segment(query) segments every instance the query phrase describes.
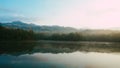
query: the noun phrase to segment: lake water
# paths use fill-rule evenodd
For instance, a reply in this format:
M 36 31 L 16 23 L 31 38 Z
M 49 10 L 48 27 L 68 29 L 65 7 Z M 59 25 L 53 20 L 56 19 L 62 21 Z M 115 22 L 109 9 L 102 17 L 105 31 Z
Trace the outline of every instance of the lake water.
M 0 68 L 120 68 L 120 43 L 116 43 L 100 42 L 46 42 L 42 41 L 36 42 L 30 41 L 32 42 L 27 41 L 25 42 L 0 42 Z

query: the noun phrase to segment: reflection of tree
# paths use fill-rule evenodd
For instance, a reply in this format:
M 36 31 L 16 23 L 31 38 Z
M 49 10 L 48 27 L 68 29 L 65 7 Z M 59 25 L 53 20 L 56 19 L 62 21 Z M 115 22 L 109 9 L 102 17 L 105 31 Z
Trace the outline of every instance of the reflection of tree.
M 120 49 L 119 43 L 50 43 L 44 42 L 46 43 L 40 42 L 30 42 L 32 43 L 28 42 L 12 42 L 14 43 L 10 42 L 9 43 L 7 42 L 8 43 L 4 42 L 2 43 L 0 43 L 0 54 L 9 54 L 16 55 L 25 54 L 29 53 L 29 54 L 38 52 L 47 53 L 69 53 L 77 51 L 90 52 L 120 52 L 120 50 L 119 47 Z
M 33 46 L 32 43 L 29 47 L 29 44 L 22 42 L 24 43 L 12 42 L 4 42 L 0 43 L 0 54 L 15 54 L 13 55 L 17 54 L 15 55 L 25 53 L 29 52 L 33 50 Z

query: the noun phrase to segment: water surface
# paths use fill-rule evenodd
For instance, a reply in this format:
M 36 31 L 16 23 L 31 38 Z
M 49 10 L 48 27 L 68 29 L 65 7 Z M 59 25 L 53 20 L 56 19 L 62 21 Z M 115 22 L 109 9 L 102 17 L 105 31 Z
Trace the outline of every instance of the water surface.
M 120 43 L 116 43 L 100 42 L 45 42 L 41 41 L 37 42 L 21 42 L 17 41 L 19 42 L 1 42 L 0 45 L 0 68 L 120 68 Z

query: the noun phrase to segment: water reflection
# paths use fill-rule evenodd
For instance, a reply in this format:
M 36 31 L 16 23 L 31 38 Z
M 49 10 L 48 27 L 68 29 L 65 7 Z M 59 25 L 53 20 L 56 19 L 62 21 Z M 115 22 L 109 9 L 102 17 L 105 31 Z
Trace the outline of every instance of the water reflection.
M 111 54 L 103 53 L 97 53 L 93 52 L 87 53 L 78 52 L 75 52 L 71 53 L 61 53 L 57 54 L 47 53 L 42 53 L 26 54 L 17 56 L 7 55 L 1 55 L 0 58 L 0 67 L 3 68 L 1 67 L 6 68 L 120 68 L 120 55 Z
M 85 42 L 87 43 L 64 43 L 44 42 L 6 42 L 1 42 L 0 45 L 0 68 L 120 68 L 120 47 L 119 43 L 97 43 L 95 42 L 91 43 Z
M 120 43 L 101 43 L 103 42 L 99 43 L 93 42 L 89 43 L 85 42 L 86 43 L 63 43 L 59 42 L 61 43 L 56 42 L 58 43 L 46 42 L 1 42 L 0 45 L 0 54 L 10 54 L 15 55 L 26 54 L 30 54 L 38 52 L 45 53 L 69 53 L 78 51 L 87 52 L 103 52 L 107 53 L 116 52 L 120 52 Z

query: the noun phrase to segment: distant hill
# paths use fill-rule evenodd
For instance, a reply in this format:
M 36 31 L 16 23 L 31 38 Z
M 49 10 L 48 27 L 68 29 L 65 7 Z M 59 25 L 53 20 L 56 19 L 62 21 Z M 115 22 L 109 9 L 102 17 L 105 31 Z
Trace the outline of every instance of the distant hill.
M 107 42 L 120 42 L 120 30 L 111 30 L 109 29 L 110 30 L 105 29 L 107 30 L 103 29 L 80 29 L 80 30 L 73 28 L 69 27 L 53 26 L 41 26 L 33 24 L 27 24 L 20 21 L 13 21 L 15 22 L 7 23 L 0 23 L 0 40 L 48 40 L 63 41 L 92 41 Z M 34 31 L 31 31 L 32 30 Z
M 9 28 L 13 28 L 18 29 L 16 28 L 27 30 L 33 30 L 35 32 L 45 32 L 58 33 L 66 33 L 77 32 L 78 30 L 74 28 L 70 27 L 66 27 L 56 26 L 42 26 L 33 24 L 29 24 L 19 21 L 12 21 L 14 22 L 5 23 L 1 23 L 2 26 Z
M 12 21 L 14 22 L 3 23 L 1 22 L 0 24 L 4 27 L 18 29 L 28 30 L 32 30 L 37 33 L 41 32 L 52 33 L 66 33 L 79 32 L 83 34 L 83 35 L 87 35 L 85 34 L 90 35 L 95 35 L 98 34 L 96 35 L 101 34 L 107 34 L 105 35 L 112 33 L 116 33 L 120 32 L 120 30 L 118 29 L 108 29 L 110 30 L 106 29 L 107 30 L 103 29 L 77 29 L 70 27 L 55 26 L 44 26 L 33 24 L 29 24 L 19 21 Z

